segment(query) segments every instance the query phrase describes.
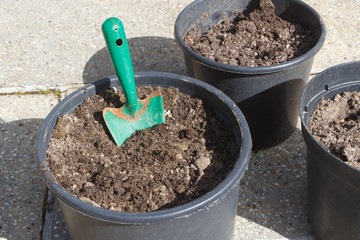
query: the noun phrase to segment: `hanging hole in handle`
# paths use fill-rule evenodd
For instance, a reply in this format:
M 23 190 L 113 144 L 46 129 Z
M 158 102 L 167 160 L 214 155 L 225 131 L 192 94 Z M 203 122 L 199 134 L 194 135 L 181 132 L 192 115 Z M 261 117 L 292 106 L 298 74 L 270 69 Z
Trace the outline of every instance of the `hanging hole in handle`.
M 123 40 L 121 39 L 117 39 L 116 41 L 116 45 L 119 46 L 119 47 L 123 45 Z
M 325 91 L 328 91 L 328 87 L 329 88 L 327 84 L 325 84 Z
M 308 106 L 304 106 L 304 112 L 307 113 L 308 111 Z

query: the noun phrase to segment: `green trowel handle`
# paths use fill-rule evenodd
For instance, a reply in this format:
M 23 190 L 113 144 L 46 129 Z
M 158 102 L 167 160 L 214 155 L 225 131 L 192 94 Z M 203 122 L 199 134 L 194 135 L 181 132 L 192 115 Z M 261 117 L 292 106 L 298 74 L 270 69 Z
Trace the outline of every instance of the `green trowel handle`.
M 138 101 L 136 93 L 136 88 L 132 64 L 129 50 L 123 25 L 119 19 L 113 17 L 108 19 L 103 23 L 102 28 L 103 33 L 109 53 L 111 58 L 117 75 L 121 83 L 125 93 L 127 100 L 127 105 L 135 112 L 137 108 Z

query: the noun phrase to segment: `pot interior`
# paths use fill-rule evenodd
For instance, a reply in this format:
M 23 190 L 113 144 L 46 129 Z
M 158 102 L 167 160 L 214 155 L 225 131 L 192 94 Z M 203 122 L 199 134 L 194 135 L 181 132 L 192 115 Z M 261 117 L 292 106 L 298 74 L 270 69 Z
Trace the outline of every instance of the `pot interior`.
M 211 26 L 218 25 L 223 21 L 224 13 L 226 13 L 228 19 L 234 19 L 236 11 L 251 11 L 259 7 L 259 0 L 241 0 L 237 1 L 229 0 L 220 1 L 216 0 L 198 0 L 188 6 L 179 16 L 177 25 L 180 37 L 183 39 L 188 31 L 194 26 L 203 33 L 208 30 Z M 315 10 L 303 2 L 298 0 L 272 0 L 275 6 L 275 11 L 278 16 L 294 20 L 294 22 L 302 24 L 312 31 L 317 41 L 324 33 L 323 24 L 320 17 Z

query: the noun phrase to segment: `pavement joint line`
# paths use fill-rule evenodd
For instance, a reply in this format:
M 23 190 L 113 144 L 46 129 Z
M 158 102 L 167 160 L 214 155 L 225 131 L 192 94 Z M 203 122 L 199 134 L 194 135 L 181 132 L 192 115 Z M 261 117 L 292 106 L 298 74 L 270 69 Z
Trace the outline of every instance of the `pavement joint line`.
M 28 85 L 24 86 L 6 87 L 5 88 L 0 86 L 0 95 L 5 95 L 20 94 L 18 95 L 25 94 L 38 94 L 42 92 L 43 91 L 57 91 L 57 89 L 61 93 L 71 90 L 74 90 L 82 87 L 90 83 L 71 83 L 69 84 L 64 84 L 66 85 L 61 84 L 57 85 Z M 316 76 L 319 72 L 310 72 L 310 77 Z
M 57 89 L 45 89 L 47 90 L 42 90 L 34 91 L 24 92 L 20 91 L 11 93 L 0 93 L 0 96 L 8 96 L 13 95 L 17 96 L 34 95 L 51 95 L 56 97 L 59 103 L 62 98 L 62 93 Z
M 55 86 L 49 85 L 30 85 L 22 86 L 10 87 L 6 87 L 4 88 L 0 87 L 0 95 L 8 95 L 20 93 L 23 94 L 37 94 L 42 92 L 51 91 L 56 91 L 65 92 L 72 89 L 83 87 L 86 83 L 71 83 L 73 84 L 59 85 L 53 85 Z
M 49 190 L 47 187 L 44 195 L 42 210 L 41 226 L 40 233 L 40 240 L 43 240 L 43 236 L 44 228 L 45 224 L 46 216 L 48 201 Z

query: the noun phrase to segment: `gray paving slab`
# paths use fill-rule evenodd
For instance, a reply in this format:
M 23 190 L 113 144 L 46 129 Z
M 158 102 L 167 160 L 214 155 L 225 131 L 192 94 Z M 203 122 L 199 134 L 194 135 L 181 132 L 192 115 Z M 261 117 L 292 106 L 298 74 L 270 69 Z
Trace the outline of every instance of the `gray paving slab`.
M 100 27 L 103 21 L 110 16 L 116 16 L 122 19 L 125 25 L 127 36 L 130 39 L 135 71 L 146 70 L 157 70 L 183 73 L 182 55 L 176 45 L 173 38 L 173 27 L 177 16 L 182 9 L 193 0 L 187 0 L 117 1 L 113 0 L 101 1 L 77 1 L 65 0 L 60 2 L 56 1 L 21 1 L 3 0 L 0 9 L 0 24 L 1 48 L 0 65 L 0 87 L 4 88 L 28 85 L 40 85 L 53 87 L 59 84 L 75 84 L 92 81 L 107 75 L 112 70 L 104 50 L 105 46 Z M 306 2 L 316 9 L 324 19 L 328 31 L 328 35 L 324 47 L 315 60 L 313 72 L 318 72 L 335 64 L 355 60 L 360 60 L 360 34 L 359 30 L 360 21 L 359 16 L 360 0 L 306 0 Z M 164 64 L 170 62 L 174 64 Z
M 0 13 L 1 17 L 0 22 L 0 34 L 1 38 L 0 45 L 1 52 L 0 59 L 0 88 L 25 85 L 36 85 L 55 86 L 59 84 L 82 83 L 84 74 L 85 81 L 89 81 L 86 68 L 91 66 L 99 51 L 101 55 L 105 45 L 101 31 L 101 25 L 106 18 L 113 16 L 121 18 L 125 26 L 127 37 L 136 43 L 144 41 L 143 49 L 135 49 L 141 57 L 138 64 L 143 65 L 150 64 L 141 61 L 148 58 L 141 53 L 147 54 L 151 50 L 163 52 L 162 44 L 170 45 L 170 56 L 175 47 L 173 39 L 173 27 L 177 16 L 184 7 L 193 0 L 171 1 L 167 0 L 135 1 L 117 1 L 113 0 L 101 1 L 79 1 L 65 0 L 60 2 L 56 1 L 20 1 L 5 0 L 1 1 Z M 153 36 L 163 38 L 158 41 L 148 37 Z M 142 68 L 135 67 L 134 70 L 142 70 Z M 156 57 L 152 64 L 156 64 Z M 182 56 L 177 56 L 180 61 Z
M 0 236 L 9 239 L 39 239 L 42 226 L 42 209 L 44 198 L 45 187 L 37 172 L 34 153 L 36 133 L 42 121 L 39 119 L 27 119 L 23 120 L 13 121 L 9 123 L 0 122 L 0 186 L 1 191 L 0 200 Z
M 283 143 L 273 148 L 264 151 L 260 151 L 252 155 L 248 168 L 240 184 L 240 190 L 238 206 L 238 215 L 236 219 L 235 235 L 235 239 L 312 239 L 311 235 L 311 231 L 307 215 L 306 168 L 306 149 L 302 138 L 300 129 L 297 129 L 293 135 Z
M 360 33 L 359 29 L 360 25 L 360 0 L 303 0 L 315 9 L 320 14 L 324 21 L 326 27 L 327 33 L 326 39 L 323 47 L 315 58 L 312 70 L 313 73 L 317 73 L 332 66 L 346 62 L 355 61 L 360 61 Z
M 38 119 L 44 119 L 50 111 L 58 102 L 58 100 L 56 96 L 48 94 L 31 94 L 29 95 L 20 93 L 16 93 L 11 95 L 6 95 L 0 96 L 0 101 L 1 105 L 0 112 L 0 118 L 5 122 L 9 122 L 18 120 L 31 119 L 33 118 Z
M 1 191 L 0 198 L 0 238 L 7 239 L 40 239 L 42 226 L 43 210 L 44 199 L 46 188 L 39 176 L 35 162 L 35 148 L 37 132 L 43 120 L 42 120 L 53 107 L 57 100 L 56 96 L 40 95 L 31 96 L 27 95 L 13 95 L 9 96 L 0 96 L 0 187 Z

